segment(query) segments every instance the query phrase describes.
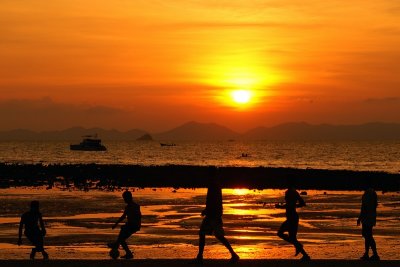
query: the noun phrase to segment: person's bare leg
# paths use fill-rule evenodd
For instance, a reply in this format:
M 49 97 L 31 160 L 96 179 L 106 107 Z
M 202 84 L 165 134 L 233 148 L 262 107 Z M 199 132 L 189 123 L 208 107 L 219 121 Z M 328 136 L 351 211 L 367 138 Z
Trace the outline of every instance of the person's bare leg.
M 229 242 L 224 236 L 220 235 L 215 235 L 215 236 L 229 251 L 231 255 L 231 262 L 237 262 L 239 260 L 239 256 L 235 253 Z
M 373 255 L 368 259 L 373 260 L 375 261 L 380 260 L 380 258 L 377 252 L 376 243 L 373 237 L 372 232 L 372 228 L 371 230 L 371 235 L 369 237 L 370 242 L 369 240 L 369 242 L 371 249 L 373 253 Z
M 198 252 L 197 259 L 203 259 L 203 255 L 205 244 L 205 234 L 201 233 L 199 235 L 199 241 Z
M 307 254 L 303 248 L 303 246 L 297 239 L 297 231 L 295 230 L 289 230 L 289 242 L 294 245 L 296 252 L 295 251 L 295 256 L 296 256 L 301 253 L 303 255 L 307 255 Z
M 373 237 L 371 235 L 370 246 L 374 255 L 377 255 L 377 252 L 376 243 Z
M 32 259 L 32 261 L 35 257 L 36 252 L 36 248 L 32 248 L 30 255 L 30 259 Z
M 288 234 L 285 234 L 286 231 L 288 231 L 288 222 L 286 221 L 284 222 L 283 222 L 279 229 L 277 233 L 277 236 L 286 241 L 290 243 L 292 243 L 292 242 Z
M 44 260 L 48 260 L 49 258 L 49 256 L 47 252 L 43 249 L 42 251 L 42 255 Z
M 364 238 L 365 240 L 365 255 L 369 255 L 370 242 L 370 238 L 368 236 Z
M 133 254 L 130 250 L 126 242 L 126 240 L 118 240 L 117 242 L 121 244 L 122 248 L 125 250 L 126 254 L 120 258 L 131 259 L 133 258 Z
M 189 262 L 191 264 L 203 264 L 203 255 L 205 244 L 205 234 L 201 232 L 200 231 L 199 236 L 198 254 L 197 257 L 195 259 Z

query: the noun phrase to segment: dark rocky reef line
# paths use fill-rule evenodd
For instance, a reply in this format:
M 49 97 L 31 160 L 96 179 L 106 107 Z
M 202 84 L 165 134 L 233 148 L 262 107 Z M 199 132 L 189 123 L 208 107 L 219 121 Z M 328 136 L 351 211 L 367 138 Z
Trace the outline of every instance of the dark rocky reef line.
M 4 188 L 18 186 L 46 186 L 50 189 L 55 185 L 88 189 L 93 188 L 101 189 L 108 188 L 137 187 L 163 187 L 186 188 L 202 188 L 207 187 L 211 167 L 203 166 L 171 165 L 159 166 L 126 165 L 108 164 L 18 164 L 0 163 L 0 187 Z M 307 169 L 258 167 L 218 167 L 217 176 L 221 184 L 225 188 L 277 189 L 285 189 L 289 183 L 300 189 L 335 190 L 362 190 L 367 186 L 373 186 L 376 190 L 389 191 L 400 191 L 400 174 L 381 172 L 339 170 Z

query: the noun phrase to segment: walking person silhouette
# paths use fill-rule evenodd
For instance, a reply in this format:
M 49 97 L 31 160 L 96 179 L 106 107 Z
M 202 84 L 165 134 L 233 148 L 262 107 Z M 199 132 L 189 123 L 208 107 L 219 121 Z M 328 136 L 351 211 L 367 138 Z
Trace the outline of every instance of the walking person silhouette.
M 20 246 L 22 243 L 22 231 L 25 225 L 24 234 L 28 239 L 34 246 L 30 254 L 30 259 L 34 260 L 36 252 L 41 252 L 43 257 L 46 261 L 49 257 L 47 253 L 44 249 L 44 237 L 46 234 L 45 226 L 42 217 L 42 215 L 39 210 L 39 201 L 32 201 L 30 205 L 30 210 L 24 213 L 21 217 L 19 228 L 19 232 L 18 245 Z
M 376 224 L 376 212 L 378 201 L 377 195 L 373 188 L 369 188 L 365 190 L 362 199 L 361 208 L 359 217 L 357 221 L 357 227 L 362 223 L 362 235 L 365 240 L 365 250 L 364 255 L 359 259 L 364 260 L 380 260 L 377 250 L 375 241 L 373 237 L 373 228 Z M 369 249 L 371 248 L 373 255 L 369 258 Z
M 114 230 L 118 225 L 118 224 L 127 218 L 127 222 L 121 227 L 120 232 L 117 238 L 116 242 L 107 245 L 112 249 L 118 250 L 120 245 L 122 246 L 126 253 L 124 256 L 120 257 L 126 259 L 133 259 L 133 254 L 130 250 L 126 242 L 126 241 L 131 235 L 140 230 L 141 226 L 141 213 L 139 205 L 133 201 L 132 193 L 128 191 L 124 191 L 122 195 L 123 199 L 127 205 L 122 215 L 112 227 Z
M 300 195 L 292 185 L 289 185 L 287 190 L 285 193 L 285 203 L 283 204 L 280 203 L 275 205 L 276 208 L 285 209 L 286 211 L 286 220 L 282 224 L 278 230 L 277 235 L 284 240 L 294 245 L 295 249 L 296 249 L 295 256 L 301 253 L 303 255 L 301 259 L 303 261 L 308 261 L 311 259 L 304 249 L 302 244 L 297 240 L 297 236 L 299 220 L 299 217 L 296 210 L 297 207 L 303 207 L 307 205 Z M 289 234 L 285 234 L 286 231 Z
M 210 167 L 208 171 L 209 171 L 209 184 L 207 192 L 206 202 L 206 206 L 201 214 L 204 218 L 201 224 L 199 232 L 199 239 L 198 254 L 195 260 L 190 263 L 197 264 L 203 264 L 203 255 L 205 244 L 205 237 L 212 234 L 228 249 L 231 255 L 230 263 L 235 263 L 239 261 L 239 257 L 234 251 L 229 242 L 225 237 L 225 233 L 223 227 L 222 214 L 223 216 L 222 190 L 216 176 L 217 169 L 214 167 Z

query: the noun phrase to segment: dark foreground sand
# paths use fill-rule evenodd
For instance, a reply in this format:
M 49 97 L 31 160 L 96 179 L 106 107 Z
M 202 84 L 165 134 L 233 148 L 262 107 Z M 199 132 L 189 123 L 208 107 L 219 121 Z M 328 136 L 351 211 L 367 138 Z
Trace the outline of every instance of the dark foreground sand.
M 79 267 L 84 266 L 103 267 L 126 266 L 141 266 L 145 267 L 156 266 L 174 267 L 181 266 L 202 266 L 198 265 L 189 264 L 189 260 L 162 259 L 160 260 L 131 260 L 127 261 L 121 260 L 53 260 L 45 261 L 39 260 L 35 261 L 23 260 L 0 260 L 0 266 L 5 267 L 23 267 L 28 266 L 53 267 Z M 221 267 L 226 266 L 235 266 L 239 267 L 243 266 L 256 267 L 285 267 L 304 266 L 311 267 L 315 266 L 322 267 L 334 267 L 338 266 L 342 267 L 365 266 L 369 266 L 396 267 L 400 266 L 400 261 L 389 261 L 367 262 L 356 260 L 315 260 L 308 262 L 301 262 L 297 260 L 242 260 L 238 263 L 234 264 L 230 264 L 225 260 L 204 260 L 204 266 L 214 267 L 215 266 Z

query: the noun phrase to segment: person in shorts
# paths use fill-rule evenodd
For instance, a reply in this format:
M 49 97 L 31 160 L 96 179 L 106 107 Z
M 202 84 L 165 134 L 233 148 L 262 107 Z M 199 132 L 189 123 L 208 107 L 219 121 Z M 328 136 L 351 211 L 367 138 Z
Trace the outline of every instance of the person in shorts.
M 357 223 L 358 227 L 362 223 L 362 235 L 365 240 L 365 250 L 364 255 L 359 259 L 364 260 L 380 260 L 377 250 L 375 241 L 373 237 L 373 228 L 376 224 L 376 218 L 377 214 L 376 209 L 377 209 L 378 201 L 376 192 L 371 188 L 367 188 L 362 197 L 362 201 L 360 214 Z M 369 258 L 369 249 L 371 248 L 373 255 Z
M 285 209 L 286 220 L 282 224 L 278 230 L 277 235 L 284 240 L 294 245 L 295 249 L 296 249 L 295 256 L 301 253 L 303 255 L 301 259 L 303 261 L 309 261 L 310 257 L 304 249 L 302 244 L 297 240 L 297 234 L 298 230 L 299 218 L 298 214 L 296 210 L 297 207 L 302 207 L 306 205 L 303 199 L 293 186 L 290 185 L 285 193 L 285 204 L 277 204 L 276 207 L 277 208 Z M 289 234 L 285 234 L 286 231 Z
M 39 210 L 39 201 L 32 201 L 30 205 L 30 210 L 24 213 L 21 217 L 19 228 L 19 232 L 18 245 L 22 245 L 22 231 L 25 226 L 24 234 L 34 246 L 31 251 L 30 258 L 34 260 L 36 252 L 41 252 L 44 259 L 48 259 L 48 255 L 44 249 L 44 236 L 46 235 L 46 231 L 44 223 L 42 217 L 42 215 Z
M 133 254 L 130 250 L 126 242 L 127 239 L 133 234 L 140 230 L 141 226 L 141 215 L 140 206 L 134 202 L 131 192 L 125 191 L 122 195 L 124 200 L 127 205 L 122 215 L 112 227 L 114 230 L 118 225 L 118 224 L 127 218 L 126 223 L 121 227 L 120 232 L 116 241 L 116 242 L 112 243 L 108 245 L 110 248 L 114 248 L 118 249 L 120 244 L 127 254 L 120 257 L 126 259 L 133 259 Z
M 234 263 L 238 261 L 239 257 L 234 251 L 231 246 L 229 242 L 225 237 L 225 233 L 223 227 L 222 214 L 223 216 L 222 190 L 215 176 L 216 174 L 216 168 L 210 168 L 209 173 L 210 174 L 209 179 L 210 179 L 207 193 L 206 202 L 206 206 L 201 214 L 204 218 L 201 224 L 199 232 L 199 248 L 197 258 L 190 263 L 199 264 L 203 264 L 203 255 L 205 244 L 205 239 L 206 235 L 214 235 L 229 251 L 231 255 L 230 263 Z

